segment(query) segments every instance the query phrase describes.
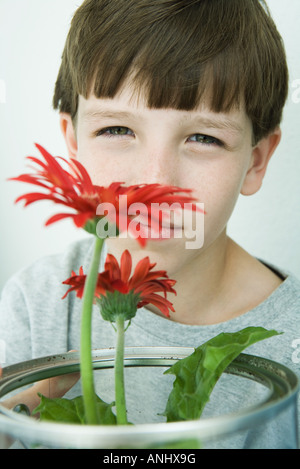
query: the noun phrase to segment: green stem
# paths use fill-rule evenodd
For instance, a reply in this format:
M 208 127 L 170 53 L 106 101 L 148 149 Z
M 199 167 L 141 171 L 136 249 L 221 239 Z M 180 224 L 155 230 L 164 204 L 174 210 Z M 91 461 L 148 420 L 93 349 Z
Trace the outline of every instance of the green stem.
M 115 396 L 117 419 L 117 425 L 126 425 L 127 423 L 126 403 L 125 396 L 124 373 L 124 352 L 125 334 L 124 323 L 125 323 L 123 315 L 119 315 L 116 320 L 117 338 L 116 350 L 115 361 Z
M 94 389 L 93 367 L 92 358 L 92 313 L 95 289 L 97 282 L 100 260 L 103 242 L 103 239 L 95 237 L 95 243 L 93 255 L 89 273 L 88 273 L 85 285 L 84 292 L 82 309 L 81 330 L 80 364 L 83 397 L 85 412 L 86 424 L 97 424 L 98 422 L 96 407 L 96 397 Z

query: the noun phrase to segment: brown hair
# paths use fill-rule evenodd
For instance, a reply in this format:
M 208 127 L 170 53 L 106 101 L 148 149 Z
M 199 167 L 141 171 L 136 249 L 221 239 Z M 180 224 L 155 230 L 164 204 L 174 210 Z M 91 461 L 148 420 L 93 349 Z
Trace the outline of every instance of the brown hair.
M 53 100 L 54 108 L 71 114 L 72 118 L 76 117 L 79 93 L 85 97 L 92 93 L 99 97 L 113 98 L 129 75 L 137 90 L 146 90 L 149 107 L 158 108 L 170 107 L 182 110 L 191 110 L 197 107 L 202 96 L 209 94 L 211 109 L 216 112 L 227 112 L 233 107 L 245 103 L 246 111 L 252 122 L 255 143 L 272 131 L 280 123 L 288 89 L 288 73 L 283 43 L 265 3 L 258 0 L 85 0 L 74 15 L 63 54 Z

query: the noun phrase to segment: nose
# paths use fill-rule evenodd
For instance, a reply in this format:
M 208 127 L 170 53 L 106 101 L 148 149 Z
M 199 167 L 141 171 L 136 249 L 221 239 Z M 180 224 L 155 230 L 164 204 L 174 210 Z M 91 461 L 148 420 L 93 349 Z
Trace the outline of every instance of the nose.
M 176 149 L 172 148 L 168 145 L 152 145 L 151 148 L 146 151 L 144 156 L 141 170 L 142 172 L 139 179 L 143 179 L 145 184 L 151 184 L 156 183 L 164 185 L 171 185 L 175 186 L 178 185 L 177 168 L 177 154 Z

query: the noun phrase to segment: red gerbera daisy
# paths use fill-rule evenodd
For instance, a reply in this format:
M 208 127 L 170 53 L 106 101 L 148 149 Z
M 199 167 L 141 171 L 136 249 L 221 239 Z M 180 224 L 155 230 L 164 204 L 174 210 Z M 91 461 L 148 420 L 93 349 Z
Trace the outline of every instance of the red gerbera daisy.
M 144 220 L 153 224 L 158 204 L 178 204 L 183 208 L 186 203 L 190 204 L 195 200 L 190 196 L 191 190 L 170 186 L 162 186 L 158 184 L 124 186 L 120 183 L 116 182 L 107 187 L 98 186 L 93 184 L 89 175 L 81 163 L 75 160 L 68 161 L 63 158 L 54 157 L 41 146 L 36 144 L 44 160 L 33 157 L 27 158 L 38 166 L 32 174 L 23 174 L 10 180 L 25 182 L 39 187 L 44 191 L 27 193 L 17 198 L 15 202 L 25 201 L 25 206 L 41 200 L 50 200 L 71 209 L 72 213 L 59 213 L 47 219 L 46 226 L 65 218 L 72 218 L 77 227 L 82 227 L 95 234 L 97 224 L 102 217 L 98 215 L 100 205 L 105 206 L 109 203 L 114 208 L 113 219 L 109 222 L 116 225 L 118 232 L 130 229 L 131 220 L 128 214 L 128 208 L 138 203 L 145 207 Z M 127 204 L 125 208 L 120 203 L 120 196 L 126 196 Z M 146 241 L 140 234 L 135 236 L 143 246 Z M 156 227 L 161 228 L 162 220 L 158 218 Z M 70 172 L 63 168 L 62 164 L 68 168 Z M 194 203 L 192 209 L 197 210 Z M 104 214 L 109 218 L 110 214 Z
M 101 312 L 105 320 L 114 321 L 119 314 L 124 314 L 128 320 L 135 315 L 137 309 L 148 304 L 151 304 L 158 308 L 166 317 L 169 317 L 169 310 L 174 311 L 173 305 L 166 297 L 168 293 L 177 293 L 173 288 L 176 281 L 168 278 L 166 272 L 161 270 L 157 271 L 152 270 L 156 264 L 150 262 L 148 256 L 139 261 L 135 268 L 133 275 L 130 278 L 132 267 L 132 259 L 128 249 L 122 253 L 120 266 L 114 256 L 109 253 L 106 259 L 104 272 L 98 274 L 97 287 L 96 285 L 95 296 L 100 302 L 102 311 Z M 72 272 L 72 276 L 62 283 L 71 286 L 63 298 L 65 298 L 69 292 L 76 291 L 77 296 L 82 299 L 86 277 L 81 266 L 78 276 L 75 272 Z M 163 292 L 163 296 L 157 294 Z

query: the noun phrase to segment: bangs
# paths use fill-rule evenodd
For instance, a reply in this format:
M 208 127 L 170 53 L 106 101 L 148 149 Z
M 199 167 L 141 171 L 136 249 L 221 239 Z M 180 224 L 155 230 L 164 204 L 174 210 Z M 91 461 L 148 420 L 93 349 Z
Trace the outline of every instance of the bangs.
M 234 52 L 230 58 L 221 54 L 213 60 L 203 63 L 199 63 L 195 66 L 180 67 L 175 63 L 174 68 L 170 66 L 169 71 L 160 63 L 149 66 L 149 61 L 147 56 L 140 55 L 138 59 L 133 61 L 128 70 L 121 67 L 104 68 L 100 65 L 92 80 L 86 80 L 79 91 L 86 99 L 92 93 L 98 98 L 114 98 L 125 83 L 129 83 L 134 95 L 143 95 L 149 108 L 170 108 L 180 110 L 195 110 L 203 99 L 213 112 L 228 112 L 234 107 L 239 107 L 244 94 L 244 74 L 239 68 Z
M 122 17 L 122 27 L 126 29 L 128 34 L 123 33 L 121 43 L 119 33 L 110 38 L 105 47 L 98 44 L 98 53 L 93 61 L 82 64 L 78 78 L 78 93 L 87 98 L 90 92 L 99 98 L 114 98 L 128 79 L 135 93 L 143 93 L 150 108 L 171 108 L 181 110 L 194 110 L 204 97 L 214 112 L 226 112 L 235 107 L 239 107 L 240 101 L 244 94 L 247 65 L 242 57 L 244 47 L 239 39 L 244 35 L 240 34 L 241 24 L 238 31 L 231 25 L 225 33 L 218 37 L 212 34 L 212 25 L 194 20 L 207 15 L 207 2 L 180 2 L 186 6 L 173 12 L 166 11 L 152 24 L 141 24 L 141 20 L 137 21 L 136 29 L 129 34 L 126 25 L 126 18 Z M 209 8 L 214 11 L 213 4 L 216 8 L 216 12 L 212 11 L 210 16 L 214 19 L 214 29 L 218 30 L 225 21 L 218 3 L 213 1 Z M 232 12 L 233 18 L 236 12 Z
M 129 83 L 133 92 L 143 96 L 150 108 L 171 108 L 181 110 L 194 110 L 202 101 L 215 112 L 228 112 L 243 105 L 252 123 L 256 142 L 277 126 L 280 122 L 288 91 L 288 74 L 284 49 L 281 38 L 263 2 L 255 0 L 86 0 L 74 16 L 64 51 L 53 100 L 54 108 L 69 113 L 75 120 L 79 94 L 87 98 L 92 93 L 98 98 L 114 98 L 125 84 Z

